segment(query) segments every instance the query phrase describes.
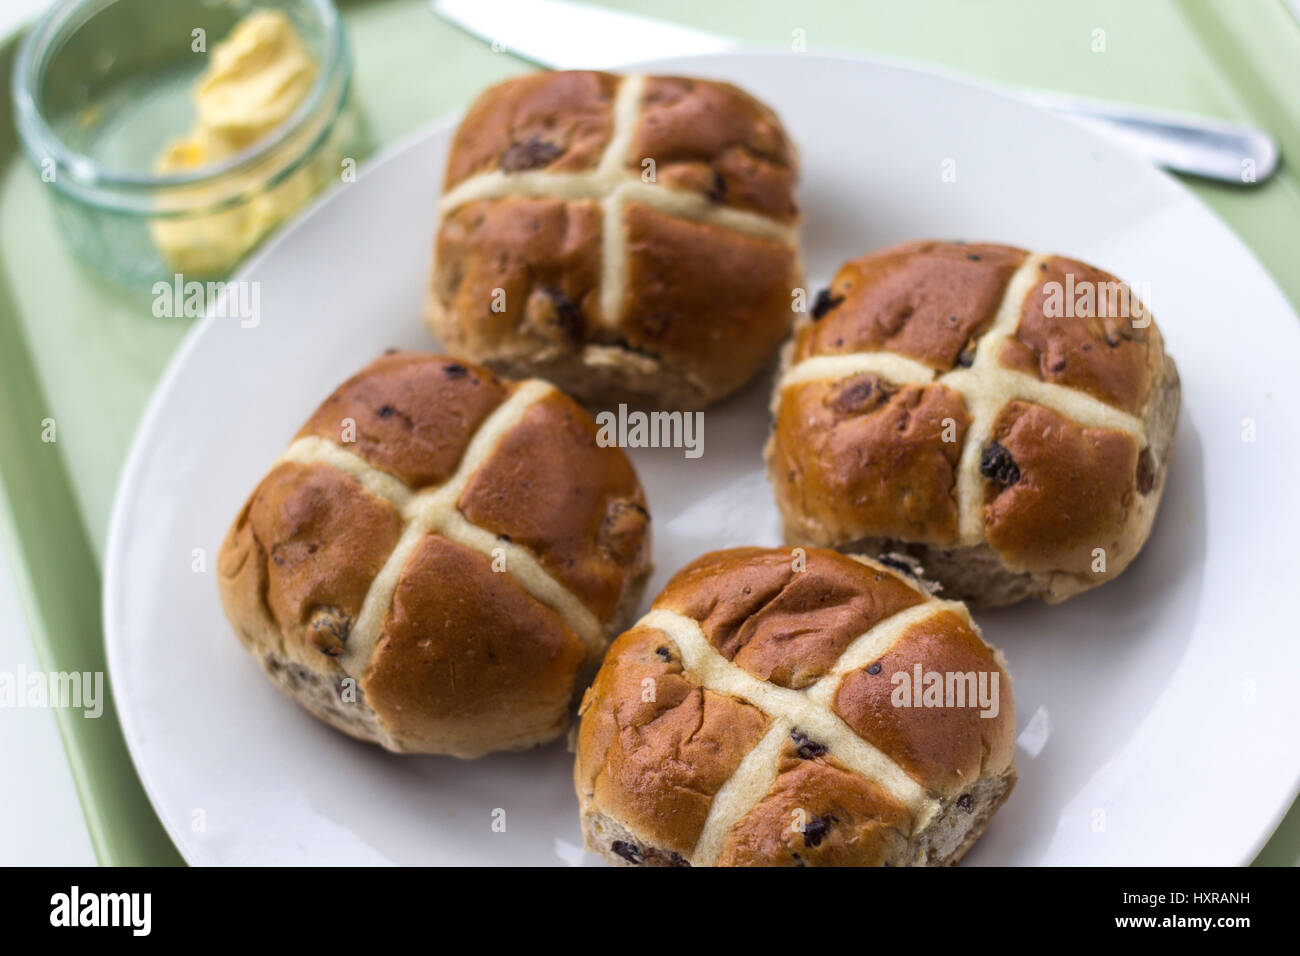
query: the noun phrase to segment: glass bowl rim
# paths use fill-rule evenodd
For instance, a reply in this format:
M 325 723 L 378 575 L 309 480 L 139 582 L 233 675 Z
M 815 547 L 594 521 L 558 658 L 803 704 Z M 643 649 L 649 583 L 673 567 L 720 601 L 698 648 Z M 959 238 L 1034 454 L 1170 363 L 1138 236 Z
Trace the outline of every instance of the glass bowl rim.
M 47 123 L 39 105 L 36 92 L 55 42 L 61 45 L 97 14 L 115 4 L 119 0 L 59 0 L 28 30 L 14 64 L 13 95 L 18 129 L 28 156 L 38 166 L 51 158 L 60 174 L 66 172 L 73 182 L 51 181 L 62 191 L 77 194 L 100 206 L 136 211 L 140 197 L 222 183 L 234 174 L 256 167 L 309 127 L 325 107 L 338 105 L 330 102 L 331 94 L 341 99 L 350 85 L 350 61 L 342 20 L 332 0 L 301 0 L 304 5 L 314 12 L 324 32 L 325 44 L 319 71 L 306 98 L 273 133 L 223 161 L 184 172 L 166 174 L 134 173 L 107 168 L 88 156 L 68 147 Z M 344 71 L 343 83 L 338 85 L 336 73 Z M 259 8 L 254 2 L 248 12 Z M 319 137 L 309 137 L 313 145 Z

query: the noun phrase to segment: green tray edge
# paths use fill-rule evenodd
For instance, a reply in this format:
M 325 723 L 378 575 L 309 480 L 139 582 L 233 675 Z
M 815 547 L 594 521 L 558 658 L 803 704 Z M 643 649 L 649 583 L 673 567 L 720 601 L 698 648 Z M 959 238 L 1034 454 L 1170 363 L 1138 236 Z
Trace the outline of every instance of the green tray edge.
M 16 311 L 8 281 L 0 275 L 0 354 L 5 357 L 5 374 L 0 377 L 0 446 L 6 467 L 0 475 L 0 537 L 9 554 L 19 559 L 9 562 L 37 658 L 44 671 L 104 673 L 104 710 L 98 718 L 87 718 L 75 709 L 53 709 L 96 857 L 101 865 L 180 865 L 184 862 L 164 831 L 136 775 L 118 721 L 106 664 L 101 624 L 100 577 L 57 444 L 42 441 L 42 423 L 48 407 L 25 340 L 15 320 Z M 0 102 L 0 156 L 18 149 L 11 98 L 6 94 Z M 0 42 L 0 76 L 9 77 L 23 27 Z
M 1252 5 L 1249 16 L 1244 16 L 1241 0 L 1181 0 L 1180 7 L 1189 26 L 1199 37 L 1205 51 L 1219 66 L 1227 82 L 1236 89 L 1242 101 L 1249 104 L 1254 120 L 1272 133 L 1279 143 L 1283 162 L 1294 172 L 1300 160 L 1300 70 L 1296 69 L 1295 55 L 1300 46 L 1300 20 L 1289 11 L 1280 0 Z
M 1278 1 L 1253 5 L 1245 17 L 1239 0 L 1181 0 L 1184 17 L 1226 79 L 1250 105 L 1254 120 L 1273 134 L 1278 141 L 1286 180 L 1291 180 L 1300 166 L 1300 71 L 1295 70 L 1295 52 L 1300 46 L 1300 22 Z M 1300 866 L 1300 799 L 1296 799 L 1252 862 L 1256 866 Z M 1280 285 L 1289 292 L 1294 306 L 1300 310 L 1296 289 L 1300 268 L 1292 258 L 1290 274 L 1275 275 Z

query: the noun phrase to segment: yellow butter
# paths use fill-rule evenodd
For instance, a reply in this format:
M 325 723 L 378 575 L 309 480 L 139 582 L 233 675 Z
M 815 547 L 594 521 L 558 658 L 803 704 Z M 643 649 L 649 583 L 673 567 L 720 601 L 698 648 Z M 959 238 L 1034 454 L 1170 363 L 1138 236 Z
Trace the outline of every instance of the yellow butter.
M 155 171 L 164 174 L 193 170 L 222 161 L 266 138 L 293 115 L 310 93 L 318 72 L 318 64 L 284 13 L 262 9 L 240 20 L 227 38 L 212 51 L 208 67 L 201 76 L 194 91 L 197 116 L 194 128 L 185 136 L 168 143 L 155 163 Z M 188 217 L 156 220 L 150 225 L 155 244 L 175 272 L 210 275 L 228 271 L 270 231 L 301 208 L 320 189 L 319 175 L 307 164 L 273 187 L 235 206 L 214 213 Z M 244 175 L 246 182 L 224 181 L 219 194 L 258 186 L 257 173 Z

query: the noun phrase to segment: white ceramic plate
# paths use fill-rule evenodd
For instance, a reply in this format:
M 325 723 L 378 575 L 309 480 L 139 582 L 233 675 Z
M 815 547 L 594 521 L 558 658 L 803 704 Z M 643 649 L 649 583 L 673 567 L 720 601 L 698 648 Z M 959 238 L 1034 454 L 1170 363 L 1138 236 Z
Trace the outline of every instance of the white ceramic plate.
M 1300 512 L 1292 506 L 1298 465 L 1300 323 L 1264 270 L 1231 232 L 1177 183 L 1068 122 L 951 77 L 890 64 L 799 55 L 746 54 L 680 60 L 650 68 L 726 78 L 775 106 L 803 150 L 802 197 L 810 287 L 824 282 L 840 261 L 886 243 L 928 236 L 994 240 L 1073 255 L 1144 284 L 1183 379 L 1184 405 L 1163 507 L 1146 551 L 1119 580 L 1058 607 L 1029 605 L 979 616 L 987 638 L 1005 650 L 1013 674 L 1021 738 L 1018 788 L 967 860 L 984 864 L 1238 864 L 1250 861 L 1290 805 L 1300 777 L 1300 696 L 1293 686 L 1300 664 L 1294 610 L 1282 601 L 1297 576 Z M 199 323 L 171 365 L 139 429 L 119 490 L 107 553 L 104 600 L 109 662 L 126 739 L 153 805 L 184 856 L 192 863 L 584 863 L 565 745 L 466 763 L 441 758 L 395 757 L 332 732 L 273 689 L 232 635 L 219 607 L 212 565 L 227 524 L 272 459 L 331 388 L 387 346 L 434 348 L 419 322 L 439 182 L 451 128 L 444 123 L 393 151 L 315 208 L 245 269 L 242 278 L 260 283 L 261 325 L 212 316 Z M 671 449 L 633 453 L 654 513 L 657 568 L 647 602 L 673 570 L 708 548 L 778 542 L 776 514 L 760 464 L 769 383 L 764 381 L 706 415 L 704 456 L 690 461 Z M 196 547 L 207 553 L 207 572 L 191 570 Z M 506 810 L 506 832 L 491 827 L 496 808 Z

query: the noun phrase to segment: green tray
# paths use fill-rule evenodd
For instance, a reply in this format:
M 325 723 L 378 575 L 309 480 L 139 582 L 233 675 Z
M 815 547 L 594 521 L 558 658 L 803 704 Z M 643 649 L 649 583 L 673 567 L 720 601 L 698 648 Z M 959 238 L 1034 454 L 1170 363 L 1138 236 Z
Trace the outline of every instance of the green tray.
M 1073 4 L 1023 0 L 852 0 L 814 5 L 744 0 L 683 4 L 632 0 L 611 5 L 734 35 L 763 48 L 786 46 L 801 29 L 810 49 L 872 51 L 942 64 L 994 80 L 1250 121 L 1269 129 L 1280 141 L 1285 165 L 1273 180 L 1252 190 L 1194 182 L 1191 188 L 1241 234 L 1295 305 L 1300 306 L 1300 179 L 1286 158 L 1300 158 L 1300 27 L 1278 0 L 1107 0 Z M 152 316 L 148 289 L 126 294 L 95 278 L 70 257 L 57 236 L 41 181 L 20 157 L 7 88 L 0 103 L 0 525 L 42 668 L 59 671 L 105 671 L 100 614 L 100 564 L 117 475 L 145 402 L 190 323 Z M 355 54 L 357 94 L 380 148 L 466 103 L 482 86 L 530 68 L 436 19 L 423 0 L 341 2 Z M 105 864 L 181 863 L 150 807 L 131 765 L 111 703 L 98 721 L 65 710 L 55 711 L 98 857 Z M 1300 861 L 1300 810 L 1294 808 L 1256 862 L 1292 865 Z M 0 44 L 0 82 L 8 84 L 18 38 Z M 41 442 L 41 421 L 56 419 L 58 442 Z M 1105 30 L 1105 53 L 1093 53 L 1094 30 Z

